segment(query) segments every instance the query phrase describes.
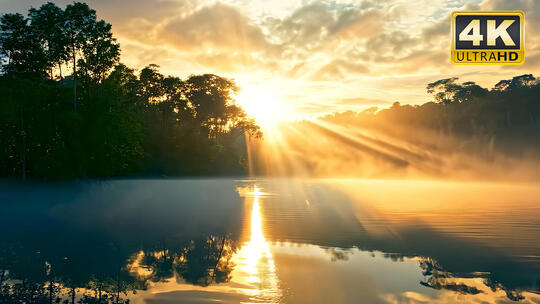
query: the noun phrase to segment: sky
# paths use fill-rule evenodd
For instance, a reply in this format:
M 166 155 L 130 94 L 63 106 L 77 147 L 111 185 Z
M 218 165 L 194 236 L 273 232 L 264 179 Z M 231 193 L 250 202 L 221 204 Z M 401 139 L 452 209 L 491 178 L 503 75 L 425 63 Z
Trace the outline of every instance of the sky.
M 527 73 L 540 75 L 540 0 L 479 0 L 475 1 L 453 0 L 436 1 L 432 0 L 328 1 L 290 0 L 282 1 L 248 0 L 87 0 L 88 4 L 97 11 L 99 17 L 112 24 L 114 33 L 122 47 L 122 62 L 138 70 L 151 63 L 159 65 L 163 74 L 186 77 L 192 74 L 211 73 L 234 79 L 240 87 L 246 88 L 254 99 L 259 91 L 264 97 L 260 102 L 268 102 L 270 96 L 288 109 L 286 119 L 312 117 L 338 111 L 354 110 L 359 111 L 373 106 L 386 107 L 397 101 L 403 104 L 420 104 L 431 100 L 425 89 L 427 83 L 444 78 L 458 76 L 461 81 L 474 81 L 489 88 L 500 80 Z M 524 10 L 526 21 L 525 40 L 526 56 L 522 66 L 455 66 L 450 63 L 450 15 L 451 11 L 472 9 L 495 10 Z M 40 0 L 0 0 L 0 13 L 13 12 L 24 12 L 45 2 Z M 58 0 L 53 2 L 62 7 L 73 1 Z

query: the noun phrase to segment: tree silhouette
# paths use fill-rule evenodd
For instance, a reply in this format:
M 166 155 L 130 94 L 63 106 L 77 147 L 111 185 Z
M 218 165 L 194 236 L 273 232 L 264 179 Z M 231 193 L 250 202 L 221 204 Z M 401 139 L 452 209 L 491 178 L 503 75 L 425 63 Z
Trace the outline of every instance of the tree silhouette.
M 540 103 L 537 97 L 540 92 L 540 80 L 529 73 L 498 82 L 492 89 L 484 88 L 473 82 L 460 83 L 456 77 L 438 80 L 427 85 L 427 91 L 433 95 L 433 101 L 418 105 L 402 105 L 398 102 L 385 109 L 370 110 L 359 113 L 347 112 L 330 115 L 322 119 L 340 125 L 354 126 L 380 132 L 418 146 L 432 154 L 463 152 L 470 156 L 481 158 L 487 161 L 494 160 L 497 155 L 501 155 L 520 158 L 537 153 L 540 149 Z M 454 142 L 460 145 L 445 145 Z
M 67 6 L 64 12 L 64 22 L 63 31 L 66 38 L 68 47 L 67 46 L 68 55 L 72 61 L 73 93 L 73 107 L 76 112 L 77 108 L 77 80 L 78 76 L 77 71 L 77 65 L 79 61 L 77 56 L 84 52 L 84 50 L 88 48 L 88 43 L 91 34 L 94 29 L 96 21 L 96 12 L 88 7 L 85 3 L 76 2 Z
M 68 60 L 67 53 L 67 41 L 63 31 L 64 21 L 64 11 L 51 2 L 42 5 L 39 9 L 31 8 L 29 11 L 29 17 L 32 27 L 40 41 L 41 44 L 44 49 L 47 63 L 47 68 L 49 76 L 52 80 L 53 76 L 53 69 L 57 67 L 59 72 L 59 77 L 62 78 L 62 64 Z
M 0 19 L 0 42 L 2 59 L 5 63 L 3 65 L 3 72 L 13 77 L 21 78 L 22 77 L 34 77 L 44 75 L 47 64 L 44 50 L 40 42 L 40 37 L 33 27 L 30 26 L 28 20 L 20 14 L 5 14 Z
M 50 2 L 28 11 L 28 18 L 20 14 L 5 14 L 0 17 L 0 60 L 3 72 L 0 76 L 0 138 L 3 144 L 0 150 L 0 175 L 6 177 L 65 178 L 128 175 L 133 174 L 201 175 L 206 174 L 240 174 L 245 172 L 245 148 L 241 144 L 242 135 L 261 136 L 259 128 L 232 99 L 236 88 L 234 81 L 214 75 L 196 75 L 184 80 L 177 77 L 161 75 L 156 65 L 150 65 L 139 73 L 119 63 L 120 47 L 112 33 L 110 24 L 96 18 L 96 12 L 86 4 L 77 2 L 68 5 L 64 10 Z M 65 66 L 72 66 L 72 75 L 65 78 L 61 70 Z

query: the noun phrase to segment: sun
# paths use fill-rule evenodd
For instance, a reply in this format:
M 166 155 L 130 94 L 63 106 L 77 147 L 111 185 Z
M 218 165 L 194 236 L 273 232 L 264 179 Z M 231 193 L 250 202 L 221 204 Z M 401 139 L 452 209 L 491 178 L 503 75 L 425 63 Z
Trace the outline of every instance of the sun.
M 267 130 L 275 128 L 279 122 L 290 119 L 292 112 L 290 105 L 279 95 L 277 90 L 261 85 L 249 85 L 241 88 L 239 93 L 236 96 L 236 101 L 246 112 L 250 116 L 254 118 L 258 125 L 260 125 L 262 129 Z

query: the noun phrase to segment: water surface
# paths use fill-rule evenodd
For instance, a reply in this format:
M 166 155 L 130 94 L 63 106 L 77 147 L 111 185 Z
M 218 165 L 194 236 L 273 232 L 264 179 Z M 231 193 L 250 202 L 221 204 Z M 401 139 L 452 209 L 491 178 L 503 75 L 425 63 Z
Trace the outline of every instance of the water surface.
M 540 303 L 540 186 L 531 184 L 472 183 L 383 180 L 238 180 L 220 179 L 216 180 L 118 180 L 47 184 L 25 184 L 6 182 L 0 184 L 0 227 L 3 232 L 0 239 L 0 276 L 5 289 L 1 295 L 4 300 L 41 299 L 46 303 L 53 297 L 84 303 L 121 303 L 366 303 Z

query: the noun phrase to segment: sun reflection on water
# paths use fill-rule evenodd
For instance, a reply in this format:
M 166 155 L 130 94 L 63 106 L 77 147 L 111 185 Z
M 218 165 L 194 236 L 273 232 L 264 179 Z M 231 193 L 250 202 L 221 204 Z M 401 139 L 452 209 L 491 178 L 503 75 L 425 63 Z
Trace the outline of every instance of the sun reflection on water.
M 250 296 L 250 300 L 254 303 L 280 303 L 281 291 L 279 287 L 279 281 L 276 272 L 275 264 L 268 243 L 265 238 L 263 231 L 263 224 L 260 205 L 262 201 L 263 197 L 268 195 L 255 185 L 253 188 L 247 191 L 238 190 L 246 197 L 246 203 L 251 203 L 252 207 L 250 217 L 250 236 L 248 241 L 242 246 L 233 260 L 240 268 L 233 272 L 241 272 L 232 275 L 247 286 L 250 286 L 243 291 Z

